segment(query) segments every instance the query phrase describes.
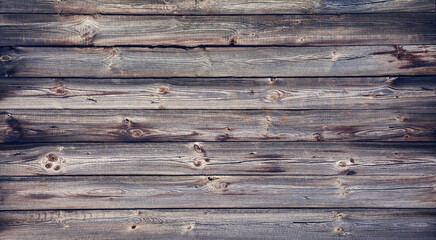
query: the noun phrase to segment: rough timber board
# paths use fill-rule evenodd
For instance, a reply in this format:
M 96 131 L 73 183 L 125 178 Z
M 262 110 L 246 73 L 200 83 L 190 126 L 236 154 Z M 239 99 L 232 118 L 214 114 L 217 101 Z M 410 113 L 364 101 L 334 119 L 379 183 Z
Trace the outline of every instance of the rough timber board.
M 435 128 L 434 121 L 436 113 L 431 109 L 419 108 L 417 109 L 357 110 L 315 110 L 299 111 L 277 110 L 38 110 L 1 110 L 0 115 L 0 141 L 4 143 L 25 142 L 69 142 L 82 141 L 86 142 L 153 141 L 435 141 Z
M 436 210 L 432 209 L 286 209 L 254 209 L 162 210 L 154 210 L 134 209 L 126 210 L 50 211 L 25 211 L 15 212 L 11 211 L 1 212 L 2 225 L 0 235 L 0 239 L 9 239 L 13 237 L 18 239 L 45 240 L 49 237 L 56 239 L 87 239 L 91 238 L 120 239 L 202 239 L 210 238 L 229 239 L 334 239 L 342 238 L 363 239 L 434 239 L 436 232 L 434 227 Z
M 84 175 L 230 175 L 271 175 L 316 176 L 386 176 L 387 172 L 391 176 L 410 176 L 414 175 L 431 176 L 436 172 L 436 143 L 331 143 L 317 142 L 309 143 L 287 142 L 214 142 L 150 143 L 100 143 L 86 144 L 74 143 L 7 145 L 2 145 L 0 155 L 0 176 Z
M 436 49 L 434 45 L 413 45 L 401 46 L 346 46 L 324 47 L 291 47 L 237 48 L 231 47 L 182 49 L 176 48 L 141 48 L 137 47 L 95 48 L 7 47 L 0 48 L 0 76 L 7 77 L 104 77 L 109 78 L 120 77 L 124 78 L 137 77 L 277 77 L 361 76 L 400 75 L 436 75 Z
M 412 208 L 436 208 L 436 193 L 434 189 L 435 176 L 361 176 L 355 175 L 337 176 L 210 176 L 57 176 L 35 177 L 4 177 L 0 178 L 2 202 L 0 210 L 49 209 L 69 209 L 170 208 L 278 208 L 291 207 L 296 208 L 307 207 L 340 208 L 355 207 Z
M 95 46 L 138 45 L 158 46 L 163 45 L 191 46 L 208 45 L 305 45 L 353 45 L 436 44 L 436 39 L 434 13 L 419 14 L 415 13 L 403 13 L 399 14 L 362 14 L 336 15 L 315 15 L 219 16 L 166 16 L 86 15 L 34 15 L 6 14 L 0 15 L 1 46 L 30 45 L 56 45 L 60 46 L 75 45 Z
M 375 109 L 431 107 L 436 106 L 436 82 L 432 76 L 400 77 L 310 78 L 182 78 L 160 79 L 126 79 L 34 78 L 5 78 L 0 81 L 0 108 L 21 109 L 157 109 L 161 108 L 170 109 L 336 109 Z
M 0 0 L 0 8 L 2 13 L 53 13 L 118 14 L 203 14 L 207 15 L 220 14 L 312 14 L 319 13 L 323 14 L 328 13 L 336 14 L 343 13 L 358 13 L 411 12 L 435 12 L 435 4 L 433 0 L 402 0 L 384 1 L 362 0 L 351 1 L 345 0 L 304 0 L 300 1 L 280 0 L 256 1 L 258 0 L 223 0 L 219 1 L 213 0 L 147 0 L 138 2 L 134 0 L 70 0 L 66 1 L 52 0 L 35 0 L 30 2 L 27 0 Z

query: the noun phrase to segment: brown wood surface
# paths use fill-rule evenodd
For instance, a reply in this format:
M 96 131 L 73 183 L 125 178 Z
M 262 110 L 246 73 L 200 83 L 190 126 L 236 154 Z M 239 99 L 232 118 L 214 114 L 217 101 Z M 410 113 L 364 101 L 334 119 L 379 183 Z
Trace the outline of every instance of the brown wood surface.
M 263 1 L 245 0 L 0 0 L 0 239 L 318 239 L 435 239 L 436 233 L 436 80 L 435 0 L 267 0 Z
M 401 76 L 397 77 L 377 77 L 289 78 L 182 78 L 160 79 L 122 79 L 34 78 L 5 78 L 0 81 L 0 108 L 19 109 L 175 109 L 335 109 L 376 109 L 430 107 L 436 106 L 436 82 L 432 76 L 424 76 L 408 77 Z
M 0 48 L 0 76 L 9 77 L 163 77 L 226 77 L 230 76 L 241 77 L 259 77 L 342 76 L 418 75 L 436 75 L 436 51 L 434 45 L 411 45 L 403 46 L 395 45 L 393 46 L 352 46 L 324 47 L 290 47 L 236 48 L 232 47 L 222 48 L 198 48 L 190 49 L 168 48 L 144 48 L 134 47 L 112 48 L 95 48 L 9 47 Z
M 434 44 L 436 39 L 434 13 L 403 13 L 399 14 L 375 14 L 321 15 L 272 15 L 262 16 L 258 15 L 246 16 L 166 16 L 86 15 L 46 15 L 42 14 L 32 15 L 8 14 L 0 15 L 0 28 L 3 35 L 0 41 L 0 45 L 6 46 L 25 45 L 83 45 L 87 46 L 142 45 L 156 46 L 163 45 L 191 46 L 210 45 L 332 45 L 423 44 Z
M 356 175 L 334 176 L 226 176 L 205 175 L 207 176 L 79 176 L 11 177 L 0 177 L 2 203 L 0 210 L 51 209 L 92 209 L 147 208 L 279 208 L 290 207 L 294 208 L 315 207 L 330 208 L 351 207 L 418 208 L 436 208 L 435 175 L 423 176 L 360 176 Z
M 362 0 L 349 1 L 347 0 L 302 0 L 298 1 L 290 0 L 268 0 L 264 1 L 250 0 L 223 0 L 219 1 L 213 0 L 146 0 L 142 1 L 128 0 L 37 0 L 30 1 L 25 0 L 0 0 L 0 13 L 62 13 L 111 14 L 203 14 L 207 15 L 222 14 L 297 14 L 331 13 L 335 14 L 344 13 L 373 13 L 396 12 L 435 12 L 435 2 L 432 0 L 394 0 L 384 1 Z
M 11 239 L 7 236 L 15 236 L 19 239 L 37 239 L 46 240 L 49 235 L 56 239 L 90 239 L 94 238 L 117 239 L 202 239 L 210 238 L 229 239 L 348 239 L 433 239 L 436 233 L 434 216 L 436 212 L 434 209 L 311 209 L 254 209 L 161 210 L 133 209 L 127 210 L 51 211 L 36 211 L 2 212 L 1 219 L 2 227 L 0 235 L 0 239 Z
M 63 142 L 86 141 L 92 142 L 145 141 L 435 141 L 435 129 L 434 120 L 436 114 L 433 109 L 416 109 L 364 110 L 309 110 L 301 111 L 279 110 L 142 110 L 45 110 L 38 111 L 30 110 L 14 110 L 1 112 L 0 132 L 0 141 L 9 143 L 16 142 Z
M 157 143 L 148 143 L 86 143 L 2 145 L 3 150 L 0 154 L 0 176 L 83 175 L 205 175 L 209 174 L 218 175 L 271 175 L 308 176 L 385 176 L 387 172 L 392 176 L 406 176 L 415 175 L 430 176 L 436 174 L 436 143 L 337 143 L 317 142 L 311 143 L 289 142 L 187 142 L 177 143 L 173 142 Z

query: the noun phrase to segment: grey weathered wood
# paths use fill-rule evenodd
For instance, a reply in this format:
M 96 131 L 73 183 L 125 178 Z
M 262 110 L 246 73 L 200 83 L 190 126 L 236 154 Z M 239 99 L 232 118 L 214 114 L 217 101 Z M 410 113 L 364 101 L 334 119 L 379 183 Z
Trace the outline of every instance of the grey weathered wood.
M 106 15 L 102 16 L 76 15 L 32 15 L 6 14 L 0 15 L 0 30 L 2 34 L 0 45 L 6 46 L 23 45 L 88 45 L 103 46 L 126 45 L 174 45 L 187 46 L 210 45 L 363 45 L 390 44 L 436 44 L 436 33 L 434 13 L 419 14 L 415 13 L 403 13 L 401 14 L 384 14 L 316 15 L 272 15 L 262 16 L 258 15 L 246 16 L 146 16 Z
M 102 0 L 98 1 L 90 0 L 36 0 L 32 1 L 24 0 L 0 0 L 0 13 L 79 13 L 94 14 L 99 13 L 122 14 L 205 14 L 209 15 L 218 14 L 298 14 L 305 13 L 309 14 L 318 13 L 363 13 L 386 12 L 435 12 L 435 4 L 433 0 L 398 0 L 382 1 L 360 0 L 353 1 L 343 0 L 304 0 L 300 1 L 280 0 L 254 1 L 256 0 L 223 0 L 219 1 L 211 0 L 148 0 L 144 1 L 128 0 Z
M 377 109 L 431 107 L 436 106 L 436 83 L 431 76 L 401 77 L 317 78 L 183 78 L 161 79 L 82 79 L 74 78 L 70 79 L 32 78 L 5 78 L 0 81 L 0 108 L 21 109 L 155 109 L 163 108 L 168 109 Z
M 297 111 L 274 110 L 123 110 L 9 110 L 0 113 L 0 142 L 30 142 L 117 141 L 435 141 L 435 126 L 434 121 L 436 114 L 432 108 L 413 109 L 359 110 L 319 110 Z
M 424 208 L 436 208 L 436 196 L 435 187 L 436 175 L 422 176 L 387 176 L 360 176 L 356 175 L 344 176 L 216 176 L 212 175 L 200 176 L 79 176 L 15 177 L 0 177 L 0 183 L 2 200 L 0 206 L 0 210 L 49 209 L 154 208 L 236 208 L 247 207 L 251 208 L 278 207 L 321 207 L 325 208 L 346 207 Z
M 436 173 L 436 143 L 430 143 L 313 143 L 279 142 L 242 142 L 238 143 L 224 142 L 218 143 L 212 142 L 168 143 L 132 143 L 53 144 L 2 145 L 0 155 L 0 176 L 75 175 L 200 175 L 208 174 L 223 175 L 251 175 L 255 174 L 270 175 L 288 175 L 309 176 L 313 175 L 336 176 L 373 176 L 385 176 L 388 172 L 390 176 L 429 175 Z
M 55 211 L 33 211 L 17 212 L 9 211 L 1 213 L 2 228 L 0 234 L 0 239 L 65 239 L 206 239 L 210 238 L 217 239 L 336 239 L 340 238 L 355 239 L 433 239 L 436 233 L 434 216 L 436 213 L 435 209 L 305 209 L 247 209 L 169 210 L 153 210 L 136 209 L 132 210 L 123 210 Z
M 220 48 L 199 48 L 189 49 L 167 48 L 84 48 L 20 47 L 14 48 L 6 47 L 0 48 L 0 76 L 11 77 L 158 77 L 223 77 L 234 76 L 245 77 L 249 76 L 264 77 L 335 76 L 351 76 L 408 75 L 436 75 L 436 50 L 435 45 L 416 45 L 396 46 L 349 46 L 327 47 L 298 47 L 236 48 L 232 47 Z

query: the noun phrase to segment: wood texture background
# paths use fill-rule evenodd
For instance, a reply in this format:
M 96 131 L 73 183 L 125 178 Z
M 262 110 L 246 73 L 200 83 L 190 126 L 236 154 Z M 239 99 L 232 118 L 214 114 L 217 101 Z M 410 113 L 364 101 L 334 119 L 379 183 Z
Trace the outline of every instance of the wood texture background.
M 350 1 L 340 0 L 271 0 L 263 1 L 241 0 L 224 1 L 204 0 L 60 0 L 0 0 L 0 239 L 371 239 L 436 239 L 436 41 L 435 2 L 431 0 Z

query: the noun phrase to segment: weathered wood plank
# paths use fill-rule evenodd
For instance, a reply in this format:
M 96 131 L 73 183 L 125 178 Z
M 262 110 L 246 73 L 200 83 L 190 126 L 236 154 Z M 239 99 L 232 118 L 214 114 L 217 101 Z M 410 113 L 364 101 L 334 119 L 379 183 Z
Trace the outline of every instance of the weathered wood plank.
M 436 81 L 431 77 L 420 76 L 412 77 L 401 77 L 318 78 L 186 78 L 156 79 L 87 79 L 15 78 L 5 78 L 0 81 L 0 107 L 14 109 L 157 109 L 161 108 L 170 109 L 337 109 L 377 109 L 431 107 L 436 106 Z
M 0 137 L 0 142 L 31 142 L 116 141 L 266 141 L 434 141 L 436 128 L 434 121 L 436 114 L 432 108 L 414 109 L 358 110 L 318 110 L 298 111 L 276 110 L 104 110 L 10 110 L 1 112 Z
M 134 0 L 102 0 L 98 1 L 90 0 L 70 0 L 66 1 L 52 0 L 35 0 L 30 2 L 27 0 L 0 0 L 0 5 L 1 13 L 79 13 L 94 14 L 98 13 L 121 14 L 205 14 L 209 15 L 214 14 L 296 14 L 331 13 L 335 14 L 342 13 L 363 13 L 386 12 L 435 12 L 435 4 L 433 0 L 400 0 L 382 1 L 360 0 L 353 1 L 341 0 L 304 0 L 300 1 L 278 0 L 257 1 L 251 0 L 222 0 L 218 2 L 211 0 L 148 0 L 139 2 Z
M 403 14 L 332 15 L 272 15 L 262 16 L 258 15 L 244 16 L 146 16 L 106 15 L 102 16 L 76 15 L 32 15 L 6 14 L 0 15 L 0 30 L 2 34 L 0 45 L 4 46 L 27 45 L 83 45 L 88 46 L 145 45 L 155 46 L 164 45 L 193 46 L 206 45 L 352 45 L 403 44 L 436 44 L 436 33 L 434 13 L 419 14 L 415 13 L 401 13 Z
M 436 196 L 435 187 L 436 175 L 424 176 L 360 176 L 356 175 L 346 176 L 216 176 L 207 176 L 59 176 L 37 177 L 1 177 L 0 181 L 2 201 L 0 205 L 0 210 L 47 209 L 153 208 L 234 208 L 247 207 L 251 208 L 276 207 L 377 207 L 402 208 L 436 208 Z
M 394 46 L 349 46 L 327 47 L 297 47 L 239 48 L 230 47 L 222 48 L 198 48 L 190 49 L 168 48 L 68 48 L 34 47 L 0 48 L 0 76 L 13 77 L 161 77 L 227 77 L 231 76 L 246 77 L 254 76 L 261 77 L 282 76 L 286 77 L 347 76 L 412 75 L 436 75 L 436 45 L 425 46 L 410 45 L 404 46 Z
M 169 143 L 137 143 L 133 144 L 119 143 L 71 144 L 38 144 L 16 145 L 0 145 L 0 175 L 5 176 L 73 175 L 203 175 L 207 174 L 222 175 L 247 175 L 260 174 L 264 175 L 337 176 L 345 175 L 370 176 L 385 176 L 387 172 L 390 176 L 431 175 L 436 173 L 436 143 L 335 143 L 261 142 L 219 143 L 211 142 Z
M 15 212 L 9 211 L 1 213 L 2 228 L 0 234 L 0 239 L 74 239 L 204 239 L 208 238 L 221 239 L 336 239 L 340 238 L 357 239 L 433 239 L 436 233 L 434 216 L 436 212 L 434 209 L 291 209 L 247 209 L 169 210 L 121 210 L 59 211 L 35 211 Z

